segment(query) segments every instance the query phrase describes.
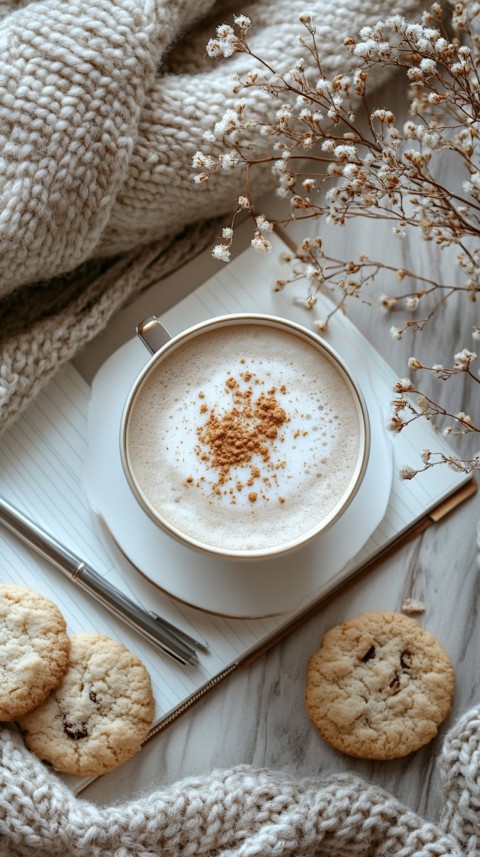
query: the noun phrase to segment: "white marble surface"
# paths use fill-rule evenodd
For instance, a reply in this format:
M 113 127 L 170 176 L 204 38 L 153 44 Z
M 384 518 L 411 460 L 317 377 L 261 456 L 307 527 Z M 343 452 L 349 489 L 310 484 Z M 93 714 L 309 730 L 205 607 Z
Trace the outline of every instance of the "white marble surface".
M 99 804 L 128 799 L 186 776 L 240 763 L 284 769 L 298 776 L 352 771 L 393 792 L 402 802 L 433 819 L 438 815 L 442 802 L 436 759 L 441 747 L 441 736 L 458 715 L 480 700 L 478 653 L 480 649 L 480 617 L 478 613 L 478 552 L 475 533 L 480 513 L 480 493 L 444 520 L 410 543 L 370 575 L 333 600 L 321 612 L 247 669 L 236 673 L 156 738 L 133 760 L 87 787 L 82 796 Z M 407 595 L 422 600 L 427 608 L 420 623 L 439 638 L 454 662 L 457 682 L 453 712 L 433 743 L 400 761 L 372 762 L 351 759 L 331 749 L 317 733 L 306 716 L 304 701 L 306 663 L 327 629 L 362 610 L 399 610 Z M 453 298 L 436 317 L 428 331 L 394 342 L 389 333 L 389 325 L 397 323 L 395 315 L 385 316 L 376 306 L 377 295 L 388 290 L 378 281 L 370 306 L 358 302 L 350 309 L 350 315 L 402 378 L 407 374 L 407 358 L 414 354 L 426 362 L 450 363 L 453 353 L 466 346 L 475 350 L 471 335 L 472 326 L 480 321 L 477 305 Z M 408 240 L 398 244 L 387 224 L 359 222 L 347 231 L 330 231 L 338 251 L 354 247 L 390 260 L 398 253 L 406 265 L 410 256 L 426 270 L 448 272 L 448 262 L 431 244 Z M 139 316 L 161 311 L 190 287 L 189 275 L 199 276 L 198 263 L 155 289 L 156 303 L 152 309 L 150 294 L 138 301 Z M 129 315 L 124 312 L 101 340 L 81 357 L 77 364 L 88 377 L 113 346 L 131 334 Z M 440 381 L 430 389 L 448 393 L 449 408 L 478 414 L 478 391 L 456 379 L 445 390 Z M 395 81 L 379 95 L 374 106 L 390 106 L 396 92 Z M 202 262 L 204 277 L 215 270 L 215 264 L 207 258 Z M 474 436 L 461 449 L 475 452 L 480 445 Z

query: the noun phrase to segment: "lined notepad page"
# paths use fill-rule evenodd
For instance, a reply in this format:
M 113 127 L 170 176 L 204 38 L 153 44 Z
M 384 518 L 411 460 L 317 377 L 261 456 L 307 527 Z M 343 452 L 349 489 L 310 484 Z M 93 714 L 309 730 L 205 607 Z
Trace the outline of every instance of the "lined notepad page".
M 5 530 L 0 536 L 0 581 L 20 583 L 32 587 L 57 603 L 65 616 L 69 632 L 95 631 L 121 640 L 144 661 L 151 674 L 156 702 L 155 724 L 161 724 L 255 650 L 260 649 L 295 618 L 294 614 L 251 620 L 221 618 L 190 608 L 157 591 L 136 571 L 108 539 L 82 492 L 82 472 L 87 454 L 87 417 L 90 388 L 71 364 L 59 373 L 0 440 L 0 493 L 46 529 L 132 598 L 162 615 L 192 635 L 209 641 L 210 653 L 200 657 L 199 666 L 181 667 L 153 647 Z M 172 334 L 197 320 L 224 313 L 241 311 L 272 312 L 308 324 L 311 319 L 283 295 L 274 295 L 269 287 L 279 275 L 275 253 L 285 247 L 275 235 L 275 252 L 266 258 L 249 249 L 161 318 Z M 331 587 L 352 573 L 442 499 L 466 481 L 466 477 L 440 466 L 411 483 L 394 478 L 391 497 L 384 520 L 357 556 L 331 579 Z M 360 358 L 369 361 L 372 382 L 390 389 L 396 376 L 347 318 L 336 314 L 329 340 L 351 366 Z M 393 445 L 396 472 L 401 465 L 418 461 L 418 451 L 426 447 L 449 449 L 441 437 L 433 434 L 429 425 L 421 420 L 397 438 Z M 325 595 L 328 585 L 318 596 Z

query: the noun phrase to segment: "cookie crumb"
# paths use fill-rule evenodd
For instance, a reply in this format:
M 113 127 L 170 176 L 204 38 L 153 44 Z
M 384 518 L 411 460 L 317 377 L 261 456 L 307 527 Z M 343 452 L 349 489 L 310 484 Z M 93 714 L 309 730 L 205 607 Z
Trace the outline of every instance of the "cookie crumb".
M 413 598 L 406 598 L 403 603 L 401 608 L 402 612 L 408 615 L 419 615 L 425 612 L 425 605 L 420 601 Z

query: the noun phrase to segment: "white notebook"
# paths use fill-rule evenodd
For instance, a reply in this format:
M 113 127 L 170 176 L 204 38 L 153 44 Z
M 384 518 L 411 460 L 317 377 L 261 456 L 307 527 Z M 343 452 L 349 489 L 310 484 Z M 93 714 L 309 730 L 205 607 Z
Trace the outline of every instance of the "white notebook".
M 209 653 L 200 653 L 200 665 L 183 667 L 164 655 L 4 530 L 0 542 L 0 580 L 21 583 L 36 589 L 57 603 L 66 619 L 69 632 L 96 631 L 120 640 L 143 659 L 151 675 L 156 703 L 154 732 L 163 729 L 195 701 L 234 670 L 262 652 L 318 607 L 327 596 L 378 560 L 416 527 L 422 527 L 475 490 L 472 478 L 441 466 L 409 482 L 400 481 L 397 470 L 404 464 L 417 464 L 419 450 L 428 447 L 448 451 L 447 443 L 422 420 L 392 439 L 385 430 L 394 373 L 347 317 L 335 315 L 328 339 L 362 383 L 371 414 L 374 440 L 366 485 L 370 503 L 353 500 L 341 531 L 333 527 L 312 546 L 295 553 L 291 567 L 286 559 L 276 578 L 274 567 L 251 568 L 244 583 L 230 566 L 223 576 L 203 557 L 162 534 L 161 540 L 142 528 L 155 525 L 133 516 L 141 514 L 122 482 L 117 463 L 116 429 L 118 414 L 132 380 L 149 356 L 137 338 L 121 347 L 100 370 L 91 388 L 71 364 L 61 371 L 0 440 L 0 493 L 130 596 L 194 636 L 208 641 Z M 284 271 L 278 259 L 285 245 L 274 235 L 274 250 L 267 257 L 249 249 L 160 318 L 172 335 L 202 319 L 230 312 L 251 311 L 280 315 L 309 326 L 313 317 L 283 293 L 274 293 L 271 286 Z M 88 408 L 103 389 L 112 396 L 110 422 Z M 102 443 L 113 450 L 108 466 L 102 462 Z M 105 422 L 103 440 L 99 441 L 94 419 Z M 130 528 L 120 518 L 134 503 Z M 297 596 L 293 601 L 287 591 L 294 579 Z M 327 310 L 321 300 L 316 308 L 319 317 Z M 77 791 L 85 782 L 69 780 Z M 89 420 L 96 442 L 89 442 Z M 120 508 L 111 512 L 115 498 Z

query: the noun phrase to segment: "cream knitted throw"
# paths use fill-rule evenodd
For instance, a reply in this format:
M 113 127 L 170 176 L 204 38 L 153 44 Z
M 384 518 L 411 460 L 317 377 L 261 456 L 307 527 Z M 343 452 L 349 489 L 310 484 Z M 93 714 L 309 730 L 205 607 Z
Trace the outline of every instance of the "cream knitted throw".
M 126 804 L 100 808 L 74 797 L 65 786 L 25 749 L 17 735 L 5 729 L 0 734 L 0 857 L 161 857 L 315 857 L 461 857 L 477 857 L 480 853 L 480 706 L 465 714 L 447 735 L 440 761 L 445 803 L 439 824 L 426 821 L 381 789 L 347 774 L 318 779 L 297 780 L 281 772 L 241 767 L 183 781 Z
M 392 11 L 407 15 L 417 10 L 421 0 L 310 0 L 249 0 L 242 4 L 228 0 L 8 0 L 0 4 L 0 430 L 6 426 L 58 368 L 104 327 L 118 307 L 212 242 L 218 225 L 211 219 L 229 210 L 241 189 L 240 179 L 229 174 L 201 187 L 193 183 L 192 155 L 204 145 L 203 135 L 233 102 L 231 74 L 244 70 L 245 57 L 216 61 L 206 58 L 205 45 L 218 23 L 231 22 L 233 13 L 247 13 L 254 23 L 251 40 L 255 49 L 280 67 L 298 56 L 298 15 L 307 7 L 317 17 L 325 71 L 345 66 L 345 55 L 337 53 L 344 37 Z M 262 98 L 252 92 L 248 97 L 257 116 L 263 109 Z M 259 189 L 267 188 L 270 178 L 266 173 Z

